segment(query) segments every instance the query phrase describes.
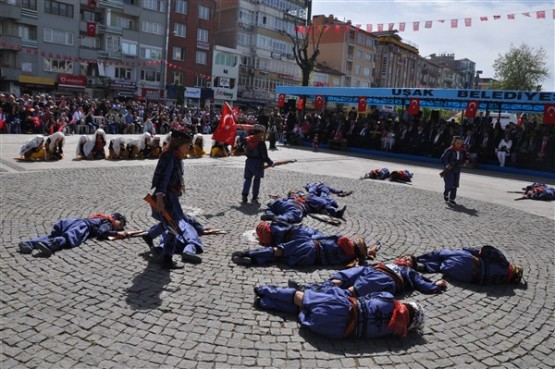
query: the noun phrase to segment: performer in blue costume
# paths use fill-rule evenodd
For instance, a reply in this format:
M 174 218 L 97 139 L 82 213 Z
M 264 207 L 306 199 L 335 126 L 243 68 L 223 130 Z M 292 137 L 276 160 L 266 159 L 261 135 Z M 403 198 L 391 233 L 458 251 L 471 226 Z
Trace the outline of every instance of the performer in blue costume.
M 28 241 L 20 242 L 19 247 L 20 252 L 24 254 L 30 254 L 35 250 L 39 250 L 39 256 L 49 257 L 55 252 L 63 248 L 74 248 L 79 246 L 88 239 L 95 237 L 100 240 L 108 239 L 109 236 L 125 236 L 124 228 L 127 222 L 125 216 L 119 213 L 115 213 L 111 215 L 99 213 L 83 219 L 71 218 L 61 220 L 54 225 L 49 236 L 41 236 Z
M 484 285 L 489 284 L 512 283 L 517 284 L 521 281 L 523 274 L 523 267 L 517 264 L 510 263 L 506 258 L 504 254 L 493 246 L 486 245 L 478 248 L 467 248 L 451 250 L 445 249 L 435 251 L 415 257 L 409 255 L 404 257 L 407 260 L 411 260 L 411 264 L 419 271 L 431 273 L 443 273 L 445 277 L 459 281 Z
M 246 154 L 247 158 L 245 163 L 244 176 L 244 180 L 242 192 L 242 202 L 246 203 L 248 199 L 248 195 L 252 184 L 252 203 L 258 203 L 258 199 L 261 180 L 264 176 L 264 163 L 268 164 L 269 166 L 273 166 L 273 161 L 268 156 L 266 145 L 264 139 L 265 127 L 256 123 L 254 126 L 254 134 L 247 137 L 246 140 Z
M 555 200 L 555 187 L 551 187 L 543 183 L 534 182 L 530 185 L 524 188 L 523 187 L 524 193 L 524 198 L 534 200 L 551 201 Z
M 279 244 L 301 237 L 311 237 L 315 235 L 324 235 L 318 230 L 311 227 L 300 225 L 294 225 L 281 222 L 260 222 L 256 228 L 256 232 L 260 245 L 265 246 L 276 246 Z
M 460 180 L 461 166 L 462 165 L 467 163 L 466 154 L 464 150 L 463 141 L 460 136 L 454 136 L 452 140 L 452 145 L 444 151 L 440 159 L 444 169 L 440 172 L 440 176 L 443 177 L 444 183 L 445 183 L 443 196 L 445 201 L 452 205 L 456 205 L 456 201 L 455 201 Z
M 388 292 L 393 295 L 404 292 L 411 292 L 415 290 L 427 294 L 438 294 L 443 292 L 447 287 L 447 282 L 441 279 L 435 282 L 433 282 L 410 267 L 407 267 L 403 259 L 398 259 L 391 263 L 386 264 L 380 263 L 369 266 L 360 266 L 343 270 L 335 273 L 331 277 L 328 281 L 316 284 L 312 284 L 302 287 L 305 291 L 309 289 L 318 291 L 329 286 L 336 286 L 342 289 L 346 289 L 353 296 L 364 296 L 376 292 Z M 296 282 L 290 281 L 290 287 L 300 287 Z
M 293 238 L 289 235 L 289 239 L 275 246 L 269 246 L 261 248 L 234 252 L 232 256 L 232 261 L 240 265 L 267 265 L 281 261 L 291 266 L 334 265 L 346 265 L 353 266 L 369 258 L 374 258 L 380 245 L 374 244 L 369 250 L 366 243 L 361 237 L 357 236 L 350 238 L 340 235 L 327 236 L 319 231 L 306 227 L 299 227 L 294 230 Z M 260 237 L 265 241 L 269 237 Z
M 260 309 L 276 310 L 287 313 L 297 313 L 300 324 L 314 332 L 329 338 L 375 338 L 393 335 L 403 337 L 410 331 L 423 330 L 425 317 L 423 308 L 417 302 L 402 302 L 394 299 L 392 294 L 385 292 L 374 293 L 357 298 L 352 297 L 348 291 L 335 287 L 331 287 L 317 291 L 312 290 L 298 291 L 293 288 L 284 288 L 268 285 L 264 285 L 255 288 L 255 306 Z
M 353 192 L 349 191 L 346 191 L 333 188 L 326 184 L 322 182 L 316 182 L 312 183 L 309 183 L 304 186 L 305 189 L 309 194 L 321 197 L 329 197 L 331 193 L 339 196 L 344 197 L 349 195 Z
M 184 265 L 173 261 L 173 254 L 182 249 L 182 261 L 200 263 L 202 259 L 197 255 L 204 251 L 204 247 L 198 235 L 204 233 L 204 227 L 194 219 L 183 212 L 179 198 L 184 192 L 183 171 L 183 161 L 192 143 L 193 134 L 188 131 L 173 131 L 168 150 L 161 155 L 153 177 L 152 184 L 156 205 L 153 209 L 152 216 L 161 223 L 151 227 L 144 238 L 149 246 L 153 246 L 152 239 L 162 235 L 160 246 L 162 250 L 160 259 L 163 269 L 182 269 Z M 161 213 L 165 208 L 179 228 L 177 232 L 171 228 Z
M 310 213 L 323 214 L 329 215 L 336 218 L 342 218 L 346 209 L 346 205 L 339 209 L 337 202 L 331 198 L 324 196 L 318 196 L 304 193 L 300 191 L 289 191 L 287 198 L 277 198 L 268 203 L 268 207 L 265 211 L 265 214 L 261 216 L 261 220 L 275 220 L 288 223 L 300 223 L 305 215 Z

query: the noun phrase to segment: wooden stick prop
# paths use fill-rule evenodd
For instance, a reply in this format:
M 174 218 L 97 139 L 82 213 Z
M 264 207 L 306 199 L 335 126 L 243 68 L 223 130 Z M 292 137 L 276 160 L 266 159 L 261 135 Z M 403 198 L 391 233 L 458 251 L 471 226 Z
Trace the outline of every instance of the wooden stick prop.
M 341 223 L 340 219 L 334 218 L 324 214 L 311 213 L 307 215 L 309 216 L 320 221 L 333 225 L 340 225 Z
M 121 240 L 121 239 L 137 237 L 145 235 L 147 232 L 143 230 L 135 230 L 133 231 L 128 231 L 118 232 L 118 234 L 113 236 L 109 236 L 107 240 Z
M 275 161 L 273 165 L 273 167 L 283 165 L 291 163 L 294 163 L 298 161 L 295 159 L 293 159 L 291 160 Z M 267 169 L 272 167 L 271 165 L 265 164 L 264 167 L 264 169 Z
M 209 228 L 210 227 L 206 227 L 202 235 L 212 235 L 223 234 L 227 234 L 228 232 L 224 230 Z
M 161 212 L 163 218 L 167 221 L 169 228 L 167 229 L 175 235 L 179 234 L 179 229 L 177 225 L 173 219 L 170 213 L 165 209 L 164 208 Z M 144 198 L 145 201 L 150 204 L 153 209 L 154 209 L 156 205 L 156 201 L 152 195 L 151 194 L 147 194 Z

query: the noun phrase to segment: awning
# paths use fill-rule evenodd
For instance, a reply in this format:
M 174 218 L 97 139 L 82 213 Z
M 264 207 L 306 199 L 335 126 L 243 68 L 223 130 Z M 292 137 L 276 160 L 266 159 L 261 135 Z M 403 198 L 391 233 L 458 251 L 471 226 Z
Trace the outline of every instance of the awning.
M 54 86 L 55 82 L 56 81 L 52 78 L 48 77 L 39 77 L 23 75 L 19 75 L 18 82 L 26 84 L 43 85 Z

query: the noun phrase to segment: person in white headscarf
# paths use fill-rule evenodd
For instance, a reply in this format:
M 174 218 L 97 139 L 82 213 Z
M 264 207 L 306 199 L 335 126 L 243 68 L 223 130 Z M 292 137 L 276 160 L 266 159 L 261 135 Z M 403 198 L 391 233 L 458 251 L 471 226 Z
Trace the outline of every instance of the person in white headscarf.
M 128 153 L 126 143 L 126 138 L 122 136 L 118 136 L 110 140 L 109 147 L 109 151 L 108 160 L 114 160 L 127 159 Z
M 99 129 L 92 135 L 84 135 L 80 137 L 77 148 L 77 157 L 79 158 L 88 160 L 105 159 L 105 151 L 104 149 L 107 143 L 107 135 L 103 129 Z
M 145 159 L 157 159 L 160 157 L 162 150 L 161 145 L 160 147 L 161 138 L 158 134 L 154 136 L 150 137 L 150 139 L 146 141 L 145 147 L 143 150 L 143 155 Z
M 44 160 L 46 151 L 45 146 L 45 137 L 42 135 L 38 135 L 30 140 L 25 141 L 25 142 L 20 150 L 20 159 L 25 160 Z
M 199 133 L 194 136 L 193 145 L 189 147 L 188 157 L 191 158 L 200 158 L 204 155 L 206 154 L 204 147 L 203 135 Z
M 46 143 L 45 148 L 46 152 L 45 159 L 48 160 L 61 160 L 63 157 L 63 147 L 65 143 L 65 136 L 63 132 L 58 131 L 50 135 L 46 139 Z
M 152 138 L 152 134 L 146 132 L 142 134 L 137 138 L 128 139 L 127 144 L 127 149 L 129 153 L 129 159 L 133 159 L 137 158 L 140 159 L 144 159 L 144 152 L 145 148 Z

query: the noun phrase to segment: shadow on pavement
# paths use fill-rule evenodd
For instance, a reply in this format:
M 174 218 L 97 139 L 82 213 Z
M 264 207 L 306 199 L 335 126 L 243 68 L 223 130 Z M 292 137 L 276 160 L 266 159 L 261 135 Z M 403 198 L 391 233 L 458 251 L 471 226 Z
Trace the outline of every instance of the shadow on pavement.
M 126 303 L 134 310 L 153 310 L 159 308 L 162 302 L 161 295 L 166 289 L 166 287 L 171 281 L 170 274 L 170 270 L 162 269 L 150 256 L 150 252 L 140 254 L 148 263 L 145 269 L 133 279 L 132 286 L 127 289 Z
M 513 284 L 480 285 L 462 282 L 446 278 L 447 281 L 454 286 L 477 293 L 484 293 L 491 297 L 509 297 L 515 295 L 515 289 L 527 289 L 527 283 L 521 283 L 517 285 Z
M 463 205 L 457 204 L 459 205 L 453 206 L 447 206 L 446 209 L 461 213 L 463 213 L 472 216 L 479 216 L 477 210 L 468 208 Z
M 246 204 L 235 205 L 231 206 L 231 209 L 234 210 L 238 211 L 246 215 L 254 215 L 258 214 L 260 209 L 262 205 L 261 204 L 245 203 Z

